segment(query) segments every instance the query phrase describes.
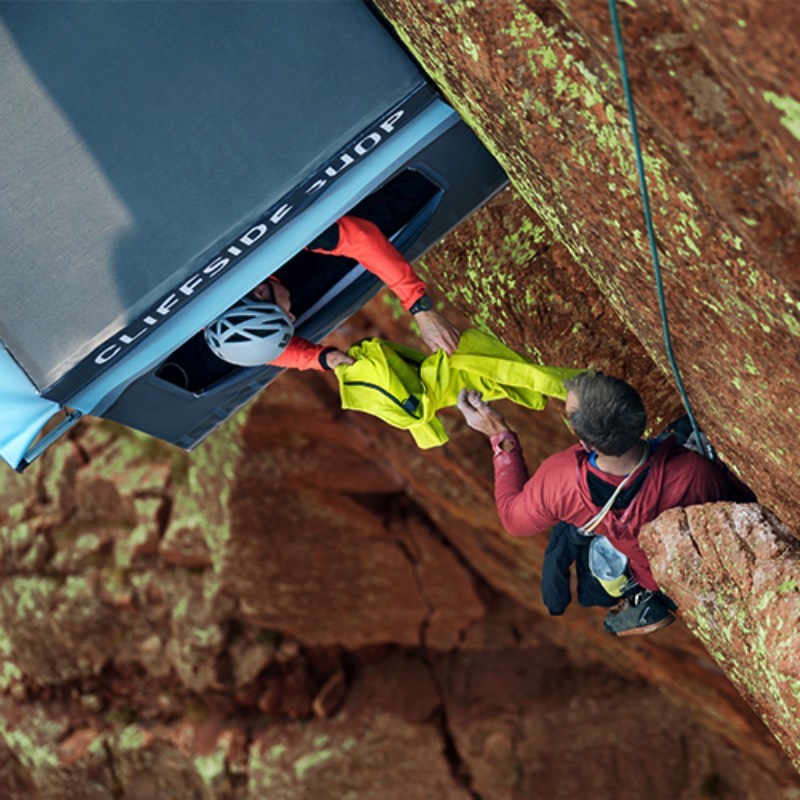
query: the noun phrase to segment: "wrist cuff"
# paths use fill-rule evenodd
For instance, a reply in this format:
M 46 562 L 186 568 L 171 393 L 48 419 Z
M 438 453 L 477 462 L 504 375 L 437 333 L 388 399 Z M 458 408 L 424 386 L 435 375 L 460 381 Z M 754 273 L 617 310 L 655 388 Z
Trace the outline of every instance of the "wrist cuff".
M 323 350 L 319 353 L 318 360 L 320 365 L 324 371 L 332 371 L 332 368 L 328 365 L 327 360 L 327 355 L 337 349 L 334 347 L 328 347 Z
M 519 448 L 519 442 L 515 433 L 510 430 L 505 430 L 491 436 L 490 441 L 493 450 L 493 454 L 496 456 L 502 453 L 507 453 L 515 449 Z
M 427 294 L 423 294 L 408 308 L 409 312 L 413 315 L 425 311 L 429 311 L 433 309 L 433 301 Z

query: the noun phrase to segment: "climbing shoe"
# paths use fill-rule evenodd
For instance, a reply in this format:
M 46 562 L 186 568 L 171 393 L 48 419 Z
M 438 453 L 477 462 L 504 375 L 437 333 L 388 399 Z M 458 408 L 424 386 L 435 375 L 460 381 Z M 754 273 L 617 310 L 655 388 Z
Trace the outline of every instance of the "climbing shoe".
M 626 597 L 606 615 L 604 623 L 605 630 L 609 633 L 616 636 L 626 636 L 647 634 L 661 629 L 673 623 L 676 618 L 673 612 L 676 608 L 675 604 L 663 593 L 640 588 Z

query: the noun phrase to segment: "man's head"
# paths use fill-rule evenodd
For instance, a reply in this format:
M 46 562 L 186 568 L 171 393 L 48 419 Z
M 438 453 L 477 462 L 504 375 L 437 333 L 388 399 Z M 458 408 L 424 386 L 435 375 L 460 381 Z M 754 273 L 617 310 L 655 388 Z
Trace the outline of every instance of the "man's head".
M 566 402 L 566 415 L 577 436 L 587 445 L 602 455 L 619 457 L 631 449 L 643 435 L 646 424 L 646 412 L 641 397 L 635 389 L 623 380 L 605 375 L 600 372 L 588 371 L 563 382 L 568 391 Z
M 282 309 L 291 322 L 295 322 L 295 317 L 291 312 L 291 298 L 288 290 L 275 276 L 271 276 L 264 281 L 260 283 L 249 292 L 248 297 L 256 302 L 265 303 L 274 303 Z

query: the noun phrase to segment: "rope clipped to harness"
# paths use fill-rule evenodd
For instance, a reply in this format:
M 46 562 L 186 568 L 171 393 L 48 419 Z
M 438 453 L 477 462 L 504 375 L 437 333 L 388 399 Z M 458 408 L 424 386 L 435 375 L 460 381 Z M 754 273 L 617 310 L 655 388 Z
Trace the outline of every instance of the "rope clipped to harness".
M 618 18 L 616 0 L 609 0 L 609 7 L 620 67 L 620 73 L 628 110 L 640 190 L 642 199 L 644 218 L 652 258 L 666 352 L 685 409 L 697 442 L 703 442 L 704 439 L 694 417 L 681 375 L 673 354 L 660 264 L 645 174 L 643 159 L 625 54 L 620 23 Z M 702 452 L 707 459 L 714 460 L 713 450 L 707 445 Z

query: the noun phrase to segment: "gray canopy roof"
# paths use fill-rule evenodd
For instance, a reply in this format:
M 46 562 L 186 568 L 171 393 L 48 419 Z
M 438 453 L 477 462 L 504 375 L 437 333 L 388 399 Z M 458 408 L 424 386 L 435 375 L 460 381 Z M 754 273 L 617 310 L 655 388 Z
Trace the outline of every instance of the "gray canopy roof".
M 0 235 L 3 251 L 0 302 L 0 338 L 40 390 L 52 385 L 98 345 L 133 320 L 337 151 L 424 80 L 366 7 L 358 1 L 294 2 L 2 3 L 0 7 Z

